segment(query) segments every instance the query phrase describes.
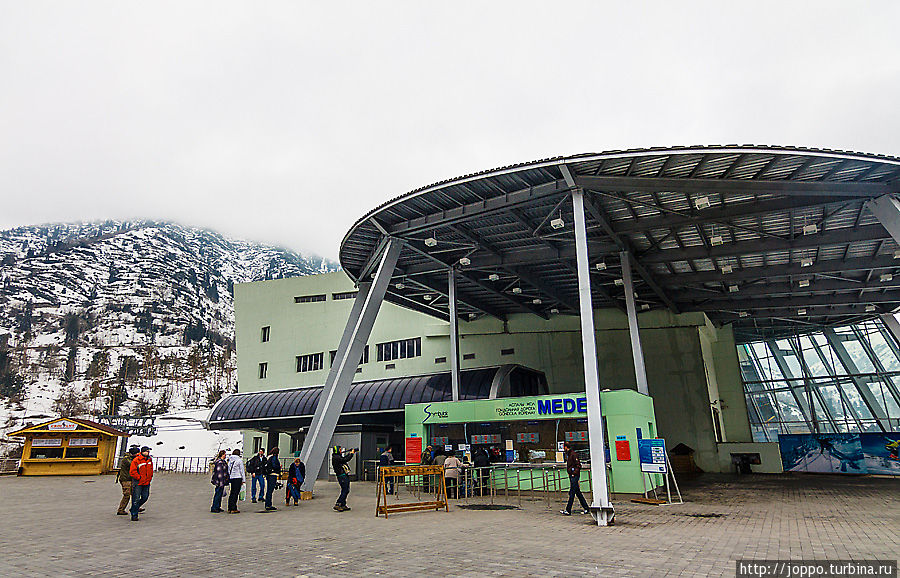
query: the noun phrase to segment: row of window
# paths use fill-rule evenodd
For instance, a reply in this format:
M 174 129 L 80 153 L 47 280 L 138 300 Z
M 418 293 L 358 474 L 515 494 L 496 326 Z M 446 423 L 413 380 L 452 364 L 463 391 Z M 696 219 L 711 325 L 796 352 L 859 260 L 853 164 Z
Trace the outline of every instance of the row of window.
M 306 303 L 325 302 L 327 295 L 325 294 L 316 294 L 312 295 L 294 296 L 294 303 Z M 354 299 L 357 295 L 359 291 L 355 291 L 337 292 L 332 294 L 332 300 L 339 300 Z
M 421 356 L 421 337 L 413 338 L 377 344 L 377 361 L 382 362 Z M 303 355 L 296 356 L 296 372 L 309 372 L 324 369 L 324 352 Z M 266 379 L 268 362 L 261 362 L 259 366 L 258 379 Z M 369 346 L 366 344 L 359 365 L 369 363 Z M 475 352 L 462 355 L 462 360 L 474 360 L 476 356 Z M 511 355 L 515 353 L 514 348 L 501 349 L 501 355 Z M 333 366 L 337 350 L 331 350 L 329 367 Z M 446 363 L 448 357 L 436 357 L 434 361 L 437 364 Z M 385 369 L 395 369 L 395 364 L 388 364 Z M 362 370 L 358 367 L 357 374 Z

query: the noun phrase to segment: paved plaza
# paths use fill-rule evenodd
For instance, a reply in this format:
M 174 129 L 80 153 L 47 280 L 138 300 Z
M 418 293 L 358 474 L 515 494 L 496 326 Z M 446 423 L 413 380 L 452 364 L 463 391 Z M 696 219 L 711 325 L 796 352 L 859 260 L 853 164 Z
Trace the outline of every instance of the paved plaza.
M 374 485 L 354 482 L 349 502 L 353 511 L 338 514 L 331 509 L 338 490 L 335 483 L 318 483 L 316 499 L 270 513 L 258 513 L 260 504 L 243 502 L 241 515 L 210 514 L 211 487 L 207 476 L 159 473 L 154 478 L 150 500 L 140 523 L 114 513 L 120 494 L 112 476 L 27 478 L 0 477 L 0 573 L 4 576 L 337 576 L 342 575 L 441 576 L 533 576 L 616 575 L 629 576 L 734 575 L 736 558 L 783 558 L 896 559 L 900 535 L 900 485 L 893 479 L 820 476 L 704 476 L 683 484 L 685 505 L 659 507 L 617 501 L 617 525 L 599 529 L 587 515 L 560 516 L 558 503 L 523 499 L 521 509 L 499 511 L 465 510 L 452 503 L 450 511 L 397 514 L 386 520 L 374 517 Z

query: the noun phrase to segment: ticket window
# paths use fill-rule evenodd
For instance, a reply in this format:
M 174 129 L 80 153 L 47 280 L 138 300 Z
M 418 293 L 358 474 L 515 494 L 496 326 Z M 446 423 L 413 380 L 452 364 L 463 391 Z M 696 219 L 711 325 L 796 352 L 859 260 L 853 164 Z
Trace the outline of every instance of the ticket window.
M 447 454 L 451 451 L 459 456 L 461 451 L 458 447 L 462 444 L 466 444 L 465 428 L 465 424 L 434 424 L 428 426 L 428 444 L 432 446 L 436 454 L 442 453 Z M 446 450 L 447 446 L 451 446 L 451 450 Z

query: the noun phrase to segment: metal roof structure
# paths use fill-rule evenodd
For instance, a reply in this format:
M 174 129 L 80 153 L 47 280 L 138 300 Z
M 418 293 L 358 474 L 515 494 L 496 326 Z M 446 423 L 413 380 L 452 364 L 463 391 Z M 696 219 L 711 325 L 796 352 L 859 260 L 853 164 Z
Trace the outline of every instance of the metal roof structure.
M 319 386 L 268 391 L 239 393 L 224 397 L 211 411 L 208 421 L 210 429 L 239 429 L 279 420 L 308 424 L 316 410 L 323 388 Z M 406 404 L 445 401 L 451 400 L 451 376 L 448 371 L 434 374 L 365 381 L 352 384 L 342 410 L 342 423 L 359 423 L 347 414 L 366 414 L 403 411 Z M 539 395 L 549 393 L 546 379 L 541 372 L 510 363 L 503 366 L 463 370 L 460 376 L 460 400 Z
M 739 343 L 846 324 L 895 310 L 900 304 L 900 247 L 866 205 L 869 200 L 900 191 L 900 158 L 832 150 L 743 145 L 626 150 L 548 159 L 472 174 L 418 189 L 377 207 L 355 223 L 342 242 L 339 262 L 356 282 L 374 272 L 375 258 L 388 237 L 402 239 L 404 246 L 385 298 L 393 303 L 444 319 L 449 319 L 447 270 L 456 267 L 458 312 L 464 319 L 527 312 L 544 317 L 579 312 L 571 189 L 585 190 L 593 306 L 624 309 L 620 253 L 631 255 L 638 308 L 643 311 L 664 308 L 673 312 L 702 311 L 715 323 L 732 323 Z

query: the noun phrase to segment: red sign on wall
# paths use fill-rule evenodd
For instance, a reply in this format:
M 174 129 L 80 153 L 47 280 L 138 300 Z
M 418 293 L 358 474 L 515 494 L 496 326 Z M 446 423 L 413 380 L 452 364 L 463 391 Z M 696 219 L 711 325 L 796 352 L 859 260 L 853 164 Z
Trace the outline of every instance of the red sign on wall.
M 616 456 L 617 461 L 630 461 L 631 459 L 629 442 L 626 440 L 615 440 Z
M 406 437 L 405 442 L 406 464 L 421 464 L 422 444 L 422 437 Z

